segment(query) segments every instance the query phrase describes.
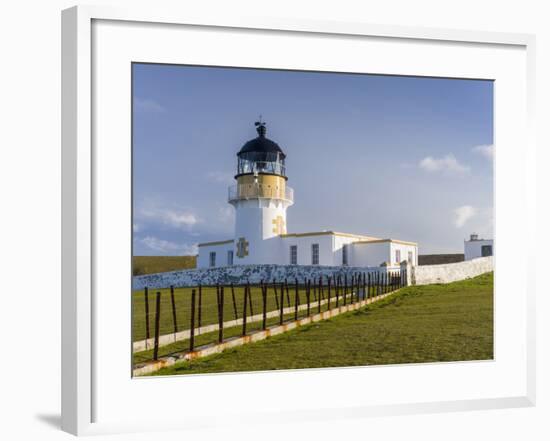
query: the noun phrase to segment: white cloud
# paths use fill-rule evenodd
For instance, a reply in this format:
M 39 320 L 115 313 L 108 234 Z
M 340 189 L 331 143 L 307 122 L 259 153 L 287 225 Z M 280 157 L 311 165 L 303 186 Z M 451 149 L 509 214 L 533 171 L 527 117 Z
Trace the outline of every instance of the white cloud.
M 197 244 L 187 245 L 189 244 L 181 244 L 169 241 L 152 236 L 147 236 L 138 240 L 152 251 L 157 252 L 164 254 L 183 255 L 193 255 L 198 254 L 198 248 Z
M 201 221 L 200 220 L 193 210 L 187 208 L 171 207 L 164 207 L 150 201 L 144 201 L 136 211 L 136 220 L 139 221 L 139 227 L 142 224 L 150 223 L 163 225 L 171 228 L 188 231 Z
M 132 229 L 134 233 L 136 233 L 140 231 L 141 230 L 141 226 L 139 224 L 135 223 L 133 223 Z
M 234 177 L 232 173 L 228 172 L 210 171 L 212 172 L 208 172 L 206 176 L 208 181 L 215 183 L 219 183 L 230 184 L 234 182 Z
M 440 171 L 444 172 L 448 172 L 456 174 L 463 174 L 468 172 L 470 168 L 467 166 L 460 163 L 452 153 L 450 153 L 441 158 L 435 158 L 431 156 L 427 156 L 420 161 L 418 165 L 422 169 L 429 172 L 436 172 Z
M 454 212 L 455 217 L 454 222 L 456 228 L 460 228 L 464 226 L 472 217 L 474 217 L 477 212 L 475 208 L 469 205 L 465 205 L 455 209 Z
M 161 113 L 165 111 L 165 108 L 155 101 L 151 99 L 145 99 L 136 97 L 133 102 L 135 110 L 138 111 L 152 113 Z
M 472 151 L 481 155 L 490 160 L 494 159 L 494 145 L 490 144 L 492 145 L 480 145 L 473 147 Z

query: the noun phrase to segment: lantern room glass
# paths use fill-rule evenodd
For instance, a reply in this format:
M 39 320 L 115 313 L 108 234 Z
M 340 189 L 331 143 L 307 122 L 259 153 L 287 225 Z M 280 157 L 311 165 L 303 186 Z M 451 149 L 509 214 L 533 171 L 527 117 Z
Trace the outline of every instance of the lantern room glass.
M 248 152 L 239 154 L 237 172 L 238 175 L 245 174 L 257 174 L 261 173 L 268 174 L 272 174 L 286 177 L 285 172 L 285 164 L 284 155 L 280 153 L 262 152 Z

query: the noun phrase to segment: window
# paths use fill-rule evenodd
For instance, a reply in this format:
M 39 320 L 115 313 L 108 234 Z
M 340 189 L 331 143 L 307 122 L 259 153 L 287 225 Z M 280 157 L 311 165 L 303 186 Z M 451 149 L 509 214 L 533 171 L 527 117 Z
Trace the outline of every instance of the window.
M 210 267 L 215 267 L 216 265 L 216 252 L 210 252 L 209 255 L 209 263 Z
M 401 250 L 395 250 L 395 261 L 398 263 L 402 262 L 401 261 Z
M 347 266 L 349 262 L 349 256 L 348 258 L 349 252 L 349 245 L 347 244 L 345 244 L 342 249 L 342 264 L 343 266 Z
M 229 266 L 233 265 L 233 250 L 228 250 L 227 255 L 227 265 L 229 265 Z
M 493 256 L 492 245 L 482 245 L 481 249 L 481 253 L 482 257 Z
M 293 265 L 297 265 L 297 245 L 294 245 L 290 246 L 290 264 Z
M 408 262 L 411 264 L 413 264 L 413 253 L 412 251 L 408 251 Z
M 312 265 L 318 265 L 319 263 L 319 244 L 312 244 Z

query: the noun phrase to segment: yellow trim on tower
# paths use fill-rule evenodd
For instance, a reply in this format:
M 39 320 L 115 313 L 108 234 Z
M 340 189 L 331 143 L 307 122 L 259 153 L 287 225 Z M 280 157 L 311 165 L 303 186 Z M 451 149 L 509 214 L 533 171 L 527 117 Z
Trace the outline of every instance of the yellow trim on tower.
M 283 234 L 286 230 L 286 226 L 282 216 L 278 215 L 275 219 L 272 220 L 273 227 L 272 232 L 279 235 Z
M 244 199 L 257 197 L 266 198 L 284 199 L 286 194 L 286 181 L 283 177 L 275 175 L 266 175 L 260 174 L 256 176 L 252 175 L 242 175 L 237 178 L 237 196 Z

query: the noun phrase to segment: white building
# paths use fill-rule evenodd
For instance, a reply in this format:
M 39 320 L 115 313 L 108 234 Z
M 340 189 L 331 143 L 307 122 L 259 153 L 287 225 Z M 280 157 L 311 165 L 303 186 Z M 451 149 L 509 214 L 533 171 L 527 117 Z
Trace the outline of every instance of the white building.
M 479 239 L 477 234 L 470 234 L 470 239 L 464 241 L 464 260 L 470 260 L 481 257 L 493 256 L 493 239 Z
M 202 268 L 235 265 L 261 264 L 349 266 L 368 267 L 384 265 L 395 266 L 407 259 L 413 265 L 417 265 L 418 257 L 418 248 L 416 243 L 392 239 L 383 239 L 370 236 L 329 231 L 298 233 L 287 233 L 286 210 L 294 203 L 293 190 L 288 186 L 285 165 L 286 155 L 278 145 L 266 137 L 265 123 L 256 122 L 258 137 L 247 142 L 237 154 L 238 160 L 236 179 L 237 183 L 229 188 L 228 202 L 235 207 L 236 215 L 234 239 L 199 244 L 198 268 Z

